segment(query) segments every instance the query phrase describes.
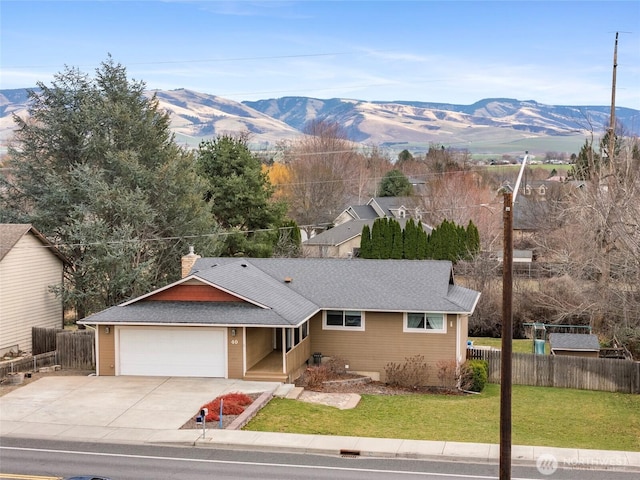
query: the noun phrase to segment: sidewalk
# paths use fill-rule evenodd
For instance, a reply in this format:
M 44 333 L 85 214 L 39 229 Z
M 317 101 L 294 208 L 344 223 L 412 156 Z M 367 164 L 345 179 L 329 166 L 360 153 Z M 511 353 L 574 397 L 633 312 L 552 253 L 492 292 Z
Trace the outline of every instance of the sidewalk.
M 201 447 L 308 454 L 417 459 L 445 461 L 471 461 L 483 463 L 499 463 L 499 445 L 451 442 L 317 435 L 289 434 L 269 432 L 221 430 L 207 429 L 203 438 L 201 429 L 198 433 L 192 431 L 162 432 L 148 440 L 151 443 L 186 444 Z M 513 445 L 512 450 L 512 464 L 536 466 L 539 458 L 555 458 L 560 467 L 613 469 L 631 472 L 640 472 L 640 452 L 609 451 Z
M 223 393 L 242 391 L 246 393 L 259 392 L 267 395 L 288 396 L 292 386 L 284 386 L 278 383 L 248 382 L 221 379 L 138 377 L 61 377 L 42 379 L 0 397 L 0 437 L 19 437 L 119 444 L 191 445 L 196 447 L 325 455 L 419 459 L 443 461 L 467 461 L 499 464 L 499 445 L 452 442 L 296 434 L 218 429 L 218 424 L 208 424 L 203 436 L 203 429 L 184 429 L 180 428 L 202 404 Z M 512 464 L 519 465 L 555 464 L 558 468 L 613 470 L 640 472 L 640 452 L 593 450 L 513 445 L 512 450 Z M 358 401 L 348 395 L 338 395 L 329 399 L 317 394 L 315 398 L 300 398 L 306 401 L 330 402 L 337 408 L 353 408 Z
M 45 425 L 39 424 L 36 431 L 18 427 L 12 422 L 0 421 L 0 436 L 6 436 L 104 443 L 125 443 L 192 446 L 204 448 L 322 455 L 417 459 L 439 461 L 460 461 L 499 464 L 499 445 L 449 442 L 319 435 L 310 435 L 207 428 L 203 434 L 203 430 L 157 430 L 153 429 L 94 426 Z M 541 461 L 555 462 L 559 468 L 611 470 L 629 472 L 640 472 L 640 452 L 631 452 L 513 445 L 512 450 L 512 464 L 536 467 Z

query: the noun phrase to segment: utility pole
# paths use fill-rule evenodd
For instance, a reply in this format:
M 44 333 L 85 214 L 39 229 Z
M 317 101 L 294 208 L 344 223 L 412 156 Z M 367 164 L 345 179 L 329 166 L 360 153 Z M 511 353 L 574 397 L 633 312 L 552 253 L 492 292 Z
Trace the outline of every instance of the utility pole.
M 617 61 L 618 38 L 619 32 L 616 32 L 615 41 L 613 63 L 613 71 L 612 86 L 611 103 L 609 131 L 608 160 L 610 171 L 613 167 L 613 163 L 615 143 L 615 129 L 616 125 L 615 118 L 615 101 L 616 83 Z
M 500 393 L 500 445 L 499 480 L 511 480 L 512 427 L 512 349 L 513 327 L 512 315 L 513 281 L 512 275 L 513 265 L 513 210 L 528 157 L 528 151 L 526 151 L 515 185 L 513 193 L 505 192 L 503 197 L 503 294 L 502 315 L 501 368 Z
M 500 398 L 500 443 L 499 480 L 511 480 L 512 419 L 512 297 L 513 240 L 512 236 L 513 218 L 513 194 L 506 191 L 503 195 L 503 219 L 504 223 L 503 244 L 503 295 L 502 318 L 501 365 Z

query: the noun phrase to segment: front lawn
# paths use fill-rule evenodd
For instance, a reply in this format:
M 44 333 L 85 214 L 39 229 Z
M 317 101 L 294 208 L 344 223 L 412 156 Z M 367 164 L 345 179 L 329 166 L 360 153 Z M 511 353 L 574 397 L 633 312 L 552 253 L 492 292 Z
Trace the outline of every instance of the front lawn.
M 363 395 L 360 403 L 355 409 L 345 410 L 293 400 L 274 399 L 246 426 L 246 430 L 332 435 L 487 443 L 499 444 L 499 422 L 500 402 L 499 385 L 489 384 L 481 395 Z M 530 445 L 630 451 L 640 451 L 640 395 L 514 385 L 512 400 L 512 441 L 514 445 Z

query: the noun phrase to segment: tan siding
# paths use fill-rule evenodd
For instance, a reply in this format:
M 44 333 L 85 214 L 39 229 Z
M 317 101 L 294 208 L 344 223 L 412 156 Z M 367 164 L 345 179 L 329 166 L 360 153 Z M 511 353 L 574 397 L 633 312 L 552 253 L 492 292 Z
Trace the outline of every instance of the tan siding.
M 232 337 L 232 328 L 228 328 L 227 334 L 228 344 L 227 350 L 228 354 L 228 359 L 227 374 L 228 378 L 237 379 L 242 379 L 244 375 L 243 366 L 243 350 L 244 346 L 243 337 L 243 332 L 244 328 L 234 328 L 236 335 Z
M 331 245 L 303 245 L 303 252 L 306 257 L 319 258 L 346 258 L 353 253 L 353 248 L 360 248 L 360 235 L 354 238 L 337 246 Z
M 247 369 L 249 369 L 255 365 L 267 355 L 273 351 L 273 329 L 267 328 L 247 328 L 247 346 L 246 350 L 247 360 Z
M 290 375 L 298 372 L 311 356 L 311 338 L 307 337 L 286 354 L 286 373 Z M 295 381 L 295 378 L 290 379 Z
M 352 371 L 380 372 L 380 380 L 385 381 L 385 366 L 391 362 L 403 362 L 405 358 L 417 355 L 423 355 L 430 366 L 429 379 L 432 384 L 438 384 L 436 364 L 439 360 L 456 361 L 456 321 L 447 319 L 447 334 L 425 333 L 403 333 L 403 313 L 365 312 L 365 331 L 322 330 L 322 315 L 318 314 L 310 321 L 311 352 L 321 352 L 324 356 L 340 356 L 348 362 Z
M 30 352 L 32 348 L 31 335 L 31 328 L 35 326 L 49 328 L 63 328 L 62 301 L 49 291 L 49 286 L 58 285 L 62 282 L 62 261 L 57 257 L 29 232 L 19 240 L 0 262 L 0 352 L 17 344 L 21 351 Z
M 111 376 L 115 375 L 115 365 L 116 361 L 115 356 L 115 340 L 116 334 L 114 325 L 109 326 L 101 325 L 96 328 L 96 340 L 98 347 L 98 357 L 97 374 L 104 376 Z M 106 327 L 109 327 L 109 333 L 106 333 Z

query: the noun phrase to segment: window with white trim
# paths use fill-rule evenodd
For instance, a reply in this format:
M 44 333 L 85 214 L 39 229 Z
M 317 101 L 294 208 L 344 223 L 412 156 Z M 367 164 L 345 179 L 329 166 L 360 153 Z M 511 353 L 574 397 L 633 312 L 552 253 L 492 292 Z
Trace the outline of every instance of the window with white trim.
M 364 313 L 361 311 L 337 310 L 328 310 L 323 312 L 323 329 L 350 330 L 357 330 L 364 331 Z
M 439 313 L 417 312 L 409 312 L 404 314 L 404 321 L 403 332 L 446 333 L 446 319 L 445 314 Z

